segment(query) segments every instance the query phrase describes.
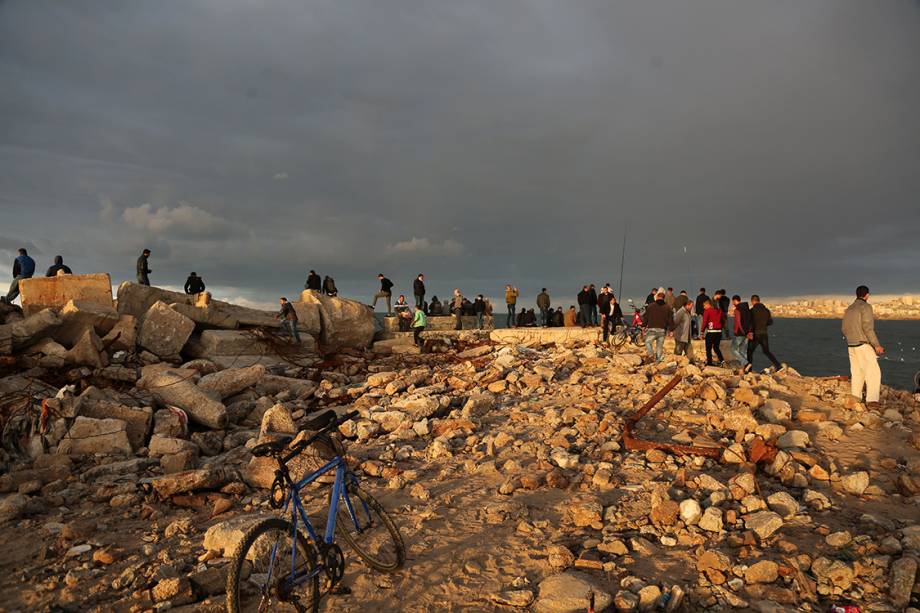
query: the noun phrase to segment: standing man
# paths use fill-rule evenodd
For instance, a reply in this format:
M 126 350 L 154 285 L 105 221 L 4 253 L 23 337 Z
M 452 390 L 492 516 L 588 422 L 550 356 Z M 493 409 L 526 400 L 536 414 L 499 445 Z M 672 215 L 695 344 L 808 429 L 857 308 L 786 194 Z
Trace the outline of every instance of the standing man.
M 138 258 L 136 267 L 137 279 L 138 284 L 148 286 L 150 286 L 149 278 L 148 275 L 153 271 L 148 268 L 148 259 L 151 253 L 150 249 L 144 249 L 140 257 Z
M 723 338 L 732 338 L 727 323 L 728 314 L 731 303 L 730 299 L 727 296 L 725 289 L 721 289 L 716 292 L 714 299 L 717 305 L 723 313 Z
M 668 307 L 673 312 L 675 308 L 675 302 L 676 298 L 674 294 L 674 290 L 672 287 L 668 287 L 665 296 L 665 303 Z
M 599 323 L 598 316 L 598 295 L 594 284 L 589 284 L 589 304 L 591 312 L 591 319 L 590 324 L 596 327 Z
M 473 303 L 473 308 L 478 324 L 478 329 L 483 329 L 484 325 L 484 315 L 486 311 L 486 303 L 482 294 L 478 294 Z
M 753 355 L 757 345 L 761 346 L 763 353 L 771 361 L 773 368 L 773 372 L 778 372 L 783 367 L 770 350 L 768 336 L 768 328 L 773 322 L 771 314 L 768 308 L 760 302 L 760 297 L 757 295 L 752 295 L 751 300 L 751 331 L 748 335 L 749 341 L 747 351 L 747 359 L 748 363 L 743 372 L 750 372 L 753 366 Z
M 412 327 L 414 343 L 421 348 L 423 343 L 421 339 L 420 335 L 424 330 L 427 324 L 427 319 L 424 310 L 420 304 L 416 304 L 414 315 L 412 322 Z
M 591 324 L 591 318 L 590 294 L 588 285 L 584 285 L 577 296 L 577 302 L 579 306 L 579 312 L 581 320 L 581 327 L 586 327 Z
M 674 311 L 683 308 L 686 303 L 690 301 L 686 290 L 681 290 L 680 294 L 675 297 L 674 304 Z M 692 320 L 692 313 L 691 318 Z
M 292 337 L 292 341 L 299 345 L 301 342 L 298 327 L 299 322 L 297 314 L 292 304 L 288 301 L 286 297 L 281 297 L 280 302 L 281 308 L 275 319 L 281 319 L 281 327 L 283 331 L 287 333 Z
M 705 302 L 710 300 L 705 288 L 700 288 L 698 296 L 696 297 L 695 306 L 695 315 L 694 320 L 697 325 L 697 338 L 702 339 L 704 334 L 702 324 L 702 319 L 705 308 Z
M 608 285 L 605 285 L 601 290 L 597 300 L 597 306 L 600 317 L 600 322 L 602 329 L 602 338 L 604 343 L 608 342 L 611 320 L 611 303 L 613 296 Z
M 665 292 L 661 292 L 656 295 L 656 300 L 646 306 L 643 322 L 646 328 L 645 343 L 648 356 L 654 358 L 656 362 L 661 362 L 663 358 L 663 349 L 666 333 L 674 327 L 673 312 L 665 305 Z
M 510 328 L 513 327 L 515 319 L 516 301 L 520 291 L 515 287 L 509 284 L 505 287 L 505 292 L 507 311 L 507 316 L 506 327 Z
M 377 275 L 381 285 L 379 292 L 375 294 L 373 298 L 372 309 L 375 308 L 378 299 L 384 298 L 386 303 L 388 316 L 392 314 L 391 302 L 392 288 L 394 284 L 386 277 L 381 273 Z
M 751 323 L 751 313 L 750 308 L 747 302 L 742 302 L 740 296 L 736 294 L 732 297 L 731 301 L 734 307 L 733 324 L 734 337 L 732 338 L 731 349 L 732 353 L 744 369 L 747 364 L 746 354 L 747 356 L 748 334 L 752 332 Z
M 34 275 L 35 267 L 35 262 L 27 253 L 26 248 L 18 248 L 18 255 L 14 260 L 12 272 L 13 279 L 10 286 L 8 293 L 5 298 L 5 302 L 10 303 L 20 294 L 19 285 L 21 280 L 30 278 Z
M 310 272 L 306 280 L 305 285 L 305 289 L 319 292 L 322 288 L 321 280 L 319 275 L 314 270 L 310 270 Z
M 724 357 L 721 351 L 720 345 L 722 337 L 722 326 L 724 322 L 724 317 L 720 308 L 709 299 L 704 302 L 704 311 L 702 323 L 704 331 L 706 358 L 706 362 L 707 366 L 713 366 L 712 356 L 713 350 L 718 358 L 720 365 L 724 363 Z
M 48 269 L 46 273 L 46 277 L 51 277 L 56 276 L 59 274 L 72 274 L 71 270 L 68 266 L 63 263 L 63 259 L 61 255 L 57 255 L 54 259 L 54 264 L 50 267 Z
M 864 387 L 867 408 L 879 408 L 881 373 L 876 356 L 884 355 L 884 349 L 878 339 L 874 330 L 874 315 L 872 307 L 868 302 L 869 289 L 865 284 L 856 288 L 856 299 L 845 311 L 842 322 L 842 331 L 846 339 L 851 372 L 851 394 L 861 401 Z
M 657 293 L 657 288 L 652 288 L 647 296 L 645 300 L 645 304 L 647 305 L 652 303 L 655 301 Z
M 424 275 L 419 273 L 413 282 L 413 287 L 416 307 L 424 304 L 424 297 L 426 293 L 426 290 L 424 282 Z
M 205 291 L 205 285 L 202 278 L 198 276 L 196 272 L 191 272 L 184 286 L 184 290 L 187 295 L 196 295 Z
M 550 297 L 546 288 L 542 288 L 541 293 L 537 295 L 536 304 L 540 311 L 540 322 L 543 327 L 548 327 L 549 312 L 551 305 Z
M 452 306 L 454 310 L 455 324 L 455 330 L 462 330 L 462 310 L 464 299 L 459 289 L 455 288 L 452 302 Z
M 693 317 L 692 313 L 694 306 L 693 302 L 686 299 L 676 311 L 674 326 L 675 355 L 680 355 L 685 354 L 691 363 L 694 361 L 694 353 L 692 341 L 692 321 Z

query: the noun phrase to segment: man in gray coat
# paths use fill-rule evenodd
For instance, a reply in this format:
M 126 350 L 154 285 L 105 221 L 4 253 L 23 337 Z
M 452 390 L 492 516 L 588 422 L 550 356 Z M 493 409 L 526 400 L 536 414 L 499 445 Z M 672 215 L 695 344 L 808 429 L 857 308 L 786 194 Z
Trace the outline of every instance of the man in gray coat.
M 694 360 L 694 353 L 691 334 L 694 304 L 692 301 L 687 300 L 677 309 L 674 322 L 675 355 L 685 354 L 692 364 Z
M 856 299 L 845 311 L 842 322 L 842 332 L 846 339 L 851 372 L 851 394 L 861 401 L 865 386 L 865 398 L 867 406 L 875 408 L 879 405 L 881 373 L 877 358 L 885 353 L 874 331 L 874 316 L 872 307 L 868 302 L 869 290 L 867 286 L 861 285 L 856 290 Z

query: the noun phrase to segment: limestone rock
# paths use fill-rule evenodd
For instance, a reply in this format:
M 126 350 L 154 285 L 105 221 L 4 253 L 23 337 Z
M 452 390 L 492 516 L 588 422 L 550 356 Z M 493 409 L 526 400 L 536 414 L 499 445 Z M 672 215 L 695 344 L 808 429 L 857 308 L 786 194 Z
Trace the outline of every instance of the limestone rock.
M 761 415 L 771 423 L 780 423 L 792 419 L 792 408 L 790 404 L 784 400 L 771 398 L 766 400 L 760 408 Z
M 862 495 L 869 486 L 869 474 L 864 471 L 860 471 L 847 475 L 841 479 L 841 485 L 846 492 L 855 495 Z
M 207 551 L 219 553 L 223 557 L 229 558 L 234 552 L 239 543 L 243 538 L 250 527 L 264 517 L 258 514 L 238 516 L 232 519 L 220 522 L 208 528 L 203 538 L 203 548 Z
M 235 395 L 250 387 L 254 386 L 266 373 L 265 367 L 259 363 L 246 368 L 230 368 L 206 375 L 199 380 L 198 387 L 206 392 L 212 393 L 221 399 Z
M 912 557 L 902 557 L 894 562 L 891 567 L 891 571 L 890 588 L 889 592 L 892 600 L 892 604 L 900 610 L 908 605 L 917 575 L 918 563 L 917 559 Z
M 113 307 L 110 275 L 106 273 L 92 273 L 94 274 L 65 275 L 50 277 L 35 277 L 24 280 L 20 283 L 21 300 L 25 318 L 47 308 L 59 309 L 72 300 L 95 303 L 107 307 Z
M 744 519 L 746 529 L 752 530 L 761 540 L 769 537 L 783 526 L 783 520 L 778 514 L 770 511 L 763 511 L 747 515 Z
M 808 433 L 801 430 L 789 430 L 780 437 L 777 442 L 778 447 L 783 449 L 796 448 L 804 448 L 809 446 L 810 440 Z
M 104 353 L 102 342 L 92 327 L 86 327 L 81 337 L 74 343 L 72 348 L 67 353 L 66 358 L 68 362 L 77 365 L 88 366 L 92 368 L 103 368 L 108 365 L 108 356 Z
M 359 348 L 369 347 L 373 339 L 375 328 L 374 316 L 370 308 L 359 302 L 336 297 L 332 297 L 305 290 L 301 296 L 301 303 L 305 305 L 317 305 L 321 324 L 319 339 L 322 346 L 335 350 L 346 347 Z M 303 307 L 295 303 L 295 309 Z
M 153 420 L 153 410 L 149 407 L 137 407 L 125 405 L 115 402 L 88 398 L 84 391 L 75 410 L 81 415 L 96 419 L 114 418 L 124 421 L 126 425 L 126 433 L 133 449 L 137 450 L 144 446 Z
M 176 494 L 205 489 L 209 490 L 218 489 L 231 481 L 238 480 L 238 476 L 235 471 L 224 467 L 210 467 L 166 475 L 152 479 L 150 485 L 160 497 L 165 498 Z
M 688 525 L 693 525 L 697 524 L 702 516 L 702 512 L 699 503 L 693 499 L 686 499 L 681 502 L 679 507 L 681 520 Z
M 163 359 L 170 360 L 176 359 L 191 335 L 195 327 L 195 323 L 187 317 L 170 308 L 167 304 L 161 301 L 157 301 L 145 312 L 138 337 L 138 344 L 152 353 Z
M 172 455 L 184 452 L 190 452 L 196 455 L 199 451 L 197 445 L 190 441 L 183 439 L 170 437 L 154 434 L 149 441 L 149 448 L 148 455 L 151 457 L 158 457 L 166 455 Z
M 145 374 L 137 384 L 139 388 L 148 390 L 158 400 L 167 405 L 172 405 L 183 409 L 193 421 L 215 429 L 223 429 L 227 424 L 227 416 L 225 407 L 222 403 L 213 399 L 195 385 L 192 379 L 195 371 L 187 371 L 176 369 L 162 369 L 149 371 L 145 370 Z
M 716 507 L 709 507 L 704 512 L 698 523 L 699 527 L 704 530 L 717 533 L 721 531 L 723 527 L 723 515 L 721 510 Z
M 592 592 L 595 598 L 595 609 L 601 611 L 610 605 L 612 600 L 611 595 L 590 576 L 576 571 L 569 571 L 543 579 L 539 586 L 539 594 L 534 607 L 535 613 L 581 613 L 586 610 Z
M 776 562 L 769 560 L 762 560 L 747 568 L 744 574 L 745 581 L 748 583 L 773 583 L 778 577 L 778 572 L 779 568 Z
M 158 603 L 164 602 L 168 602 L 173 606 L 177 606 L 192 603 L 196 600 L 193 588 L 188 578 L 184 577 L 169 578 L 159 581 L 152 591 L 153 600 Z
M 125 314 L 121 314 L 117 322 L 106 335 L 102 338 L 103 346 L 108 347 L 110 351 L 127 351 L 132 352 L 136 349 L 137 335 L 137 320 L 133 315 Z
M 799 509 L 799 504 L 791 495 L 784 491 L 780 491 L 769 495 L 767 499 L 767 504 L 770 509 L 784 518 L 789 518 L 795 515 Z
M 101 335 L 105 335 L 115 326 L 119 319 L 119 315 L 113 306 L 84 300 L 71 300 L 64 305 L 61 312 L 62 324 L 54 333 L 54 339 L 65 345 L 71 345 L 79 339 L 87 328 L 91 328 Z
M 133 452 L 128 438 L 125 422 L 119 419 L 95 419 L 81 416 L 77 416 L 73 424 L 58 447 L 58 453 L 73 455 L 92 454 L 121 454 L 128 455 Z

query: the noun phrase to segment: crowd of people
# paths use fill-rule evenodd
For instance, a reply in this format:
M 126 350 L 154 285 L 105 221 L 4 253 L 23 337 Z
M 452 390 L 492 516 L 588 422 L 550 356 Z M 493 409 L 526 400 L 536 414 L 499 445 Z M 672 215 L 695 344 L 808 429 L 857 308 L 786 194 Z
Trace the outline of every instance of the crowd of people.
M 751 371 L 755 350 L 759 348 L 772 365 L 767 369 L 776 372 L 786 368 L 770 350 L 769 329 L 773 322 L 770 311 L 756 293 L 746 302 L 737 294 L 729 297 L 725 289 L 717 290 L 711 298 L 703 287 L 692 300 L 685 289 L 675 295 L 673 287 L 653 287 L 646 298 L 644 309 L 635 308 L 633 325 L 642 328 L 647 357 L 651 361 L 662 362 L 665 337 L 673 336 L 676 355 L 686 355 L 694 361 L 693 340 L 704 340 L 707 365 L 727 364 L 720 345 L 723 339 L 730 340 L 731 355 L 745 373 Z M 601 327 L 603 341 L 607 342 L 617 326 L 624 325 L 622 308 L 607 283 L 598 292 L 594 284 L 583 285 L 576 297 L 578 308 L 573 304 L 565 312 L 560 305 L 554 309 L 547 289 L 543 287 L 535 299 L 539 317 L 533 308 L 516 310 L 520 290 L 509 283 L 505 288 L 506 327 Z M 381 298 L 385 301 L 388 315 L 398 316 L 400 330 L 413 331 L 416 344 L 421 342 L 420 336 L 431 316 L 454 316 L 456 331 L 463 328 L 463 316 L 475 317 L 478 329 L 484 328 L 484 317 L 492 315 L 493 305 L 480 293 L 471 302 L 456 288 L 450 298 L 442 301 L 434 294 L 428 302 L 424 275 L 419 273 L 413 281 L 414 309 L 401 294 L 394 306 L 391 301 L 395 284 L 382 273 L 377 276 L 381 288 L 373 295 L 372 310 Z M 877 358 L 885 353 L 874 331 L 874 316 L 867 286 L 861 284 L 856 290 L 856 300 L 846 309 L 842 322 L 842 332 L 846 341 L 851 373 L 852 394 L 871 405 L 879 403 L 881 374 Z M 37 262 L 21 247 L 13 261 L 12 280 L 7 294 L 0 301 L 11 303 L 20 295 L 20 281 L 34 277 Z M 286 297 L 281 297 L 278 315 L 283 329 L 295 343 L 300 343 L 296 310 Z M 304 288 L 329 296 L 339 295 L 334 279 L 327 275 L 322 281 L 314 269 L 309 271 Z M 138 284 L 150 286 L 149 249 L 144 249 L 137 261 L 136 271 Z M 184 285 L 185 294 L 196 295 L 207 291 L 203 278 L 191 271 Z M 46 272 L 47 277 L 74 274 L 58 254 Z

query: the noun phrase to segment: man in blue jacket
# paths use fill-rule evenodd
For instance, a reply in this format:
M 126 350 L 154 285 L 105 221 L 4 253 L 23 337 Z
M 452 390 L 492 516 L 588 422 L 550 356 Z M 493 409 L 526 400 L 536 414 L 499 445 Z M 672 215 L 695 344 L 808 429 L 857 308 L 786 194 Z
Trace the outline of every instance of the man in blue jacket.
M 33 276 L 35 269 L 35 262 L 27 253 L 25 247 L 18 250 L 19 255 L 15 258 L 12 272 L 13 278 L 9 291 L 5 298 L 5 302 L 10 303 L 19 295 L 19 284 L 22 279 L 27 279 Z

